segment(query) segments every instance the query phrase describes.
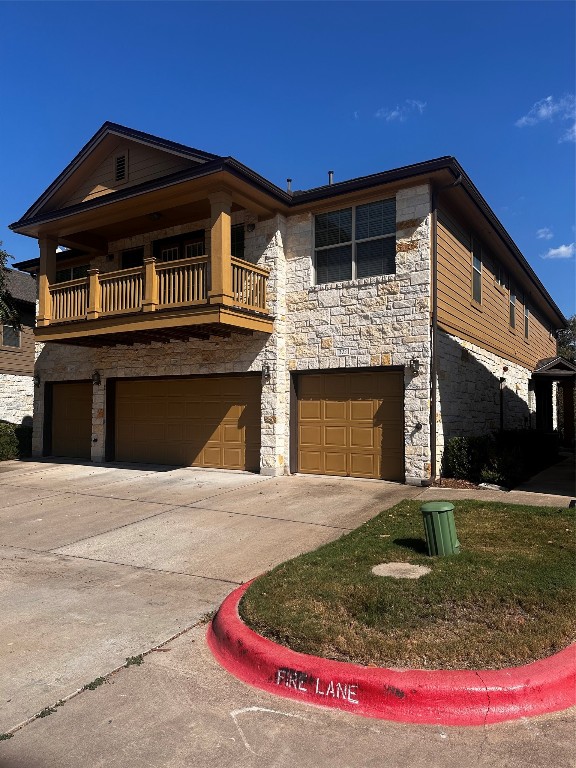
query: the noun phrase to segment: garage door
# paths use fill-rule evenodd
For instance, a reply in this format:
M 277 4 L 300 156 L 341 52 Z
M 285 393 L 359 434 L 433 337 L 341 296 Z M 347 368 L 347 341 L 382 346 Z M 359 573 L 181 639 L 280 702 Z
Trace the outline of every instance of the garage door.
M 260 461 L 260 406 L 261 376 L 223 376 L 177 379 L 118 381 L 116 385 L 116 460 L 121 461 L 236 469 L 258 471 Z
M 51 447 L 50 454 L 54 456 L 77 458 L 90 458 L 91 452 L 92 417 L 92 384 L 87 382 L 64 382 L 52 384 Z
M 368 372 L 300 374 L 297 381 L 298 405 L 298 454 L 299 471 L 306 473 L 373 478 L 400 481 L 404 480 L 403 398 L 403 371 Z

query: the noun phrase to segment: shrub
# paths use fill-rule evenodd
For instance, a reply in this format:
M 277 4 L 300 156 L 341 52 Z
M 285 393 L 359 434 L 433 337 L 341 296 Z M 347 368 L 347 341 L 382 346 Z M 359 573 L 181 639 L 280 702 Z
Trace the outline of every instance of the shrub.
M 468 480 L 472 482 L 488 482 L 511 487 L 528 478 L 558 460 L 558 433 L 547 434 L 531 430 L 506 430 L 482 437 L 454 437 L 447 441 L 443 457 L 442 474 L 447 477 Z
M 23 425 L 16 425 L 9 422 L 0 421 L 0 461 L 16 459 L 29 457 L 31 455 L 32 435 L 32 427 Z

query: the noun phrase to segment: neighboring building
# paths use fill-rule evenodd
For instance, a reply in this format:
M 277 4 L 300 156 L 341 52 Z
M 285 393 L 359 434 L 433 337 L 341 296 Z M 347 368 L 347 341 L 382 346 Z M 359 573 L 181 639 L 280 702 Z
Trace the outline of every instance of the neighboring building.
M 213 155 L 107 122 L 12 229 L 40 240 L 40 259 L 20 263 L 19 268 L 38 274 L 39 302 L 36 337 L 46 343 L 37 363 L 34 454 L 245 469 L 274 475 L 295 472 L 374 477 L 425 485 L 438 470 L 444 441 L 451 435 L 483 433 L 502 426 L 553 428 L 552 386 L 531 376 L 541 360 L 555 356 L 555 329 L 565 326 L 565 319 L 498 220 L 455 159 L 447 157 L 306 191 L 283 191 L 232 158 Z
M 34 327 L 37 287 L 36 280 L 28 274 L 13 269 L 5 269 L 6 288 L 12 303 L 18 314 L 20 327 L 0 323 L 0 420 L 18 424 L 32 420 L 34 397 L 34 374 L 35 352 Z

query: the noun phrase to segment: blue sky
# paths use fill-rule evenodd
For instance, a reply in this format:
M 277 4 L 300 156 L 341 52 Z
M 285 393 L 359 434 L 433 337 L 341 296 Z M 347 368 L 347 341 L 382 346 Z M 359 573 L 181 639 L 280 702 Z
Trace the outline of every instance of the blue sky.
M 9 233 L 8 224 L 18 219 L 106 119 L 219 154 L 232 155 L 282 187 L 290 176 L 295 189 L 324 185 L 330 168 L 338 181 L 444 155 L 456 156 L 525 255 L 566 316 L 576 312 L 575 257 L 575 4 L 571 2 L 295 2 L 0 2 L 3 65 L 0 78 L 3 112 L 1 124 L 0 239 L 16 260 L 37 256 L 36 241 Z

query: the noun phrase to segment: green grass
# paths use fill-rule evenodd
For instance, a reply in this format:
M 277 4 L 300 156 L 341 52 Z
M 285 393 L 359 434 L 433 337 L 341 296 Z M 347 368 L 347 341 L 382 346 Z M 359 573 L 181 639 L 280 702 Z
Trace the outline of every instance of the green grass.
M 462 554 L 432 559 L 425 554 L 420 503 L 406 500 L 336 541 L 283 564 L 253 583 L 239 605 L 242 619 L 257 632 L 296 651 L 367 665 L 452 669 L 500 668 L 528 663 L 557 652 L 576 638 L 575 590 L 576 562 L 575 540 L 576 510 L 465 501 L 456 504 L 455 517 Z M 432 573 L 417 580 L 399 580 L 373 576 L 372 566 L 393 560 L 432 566 Z

